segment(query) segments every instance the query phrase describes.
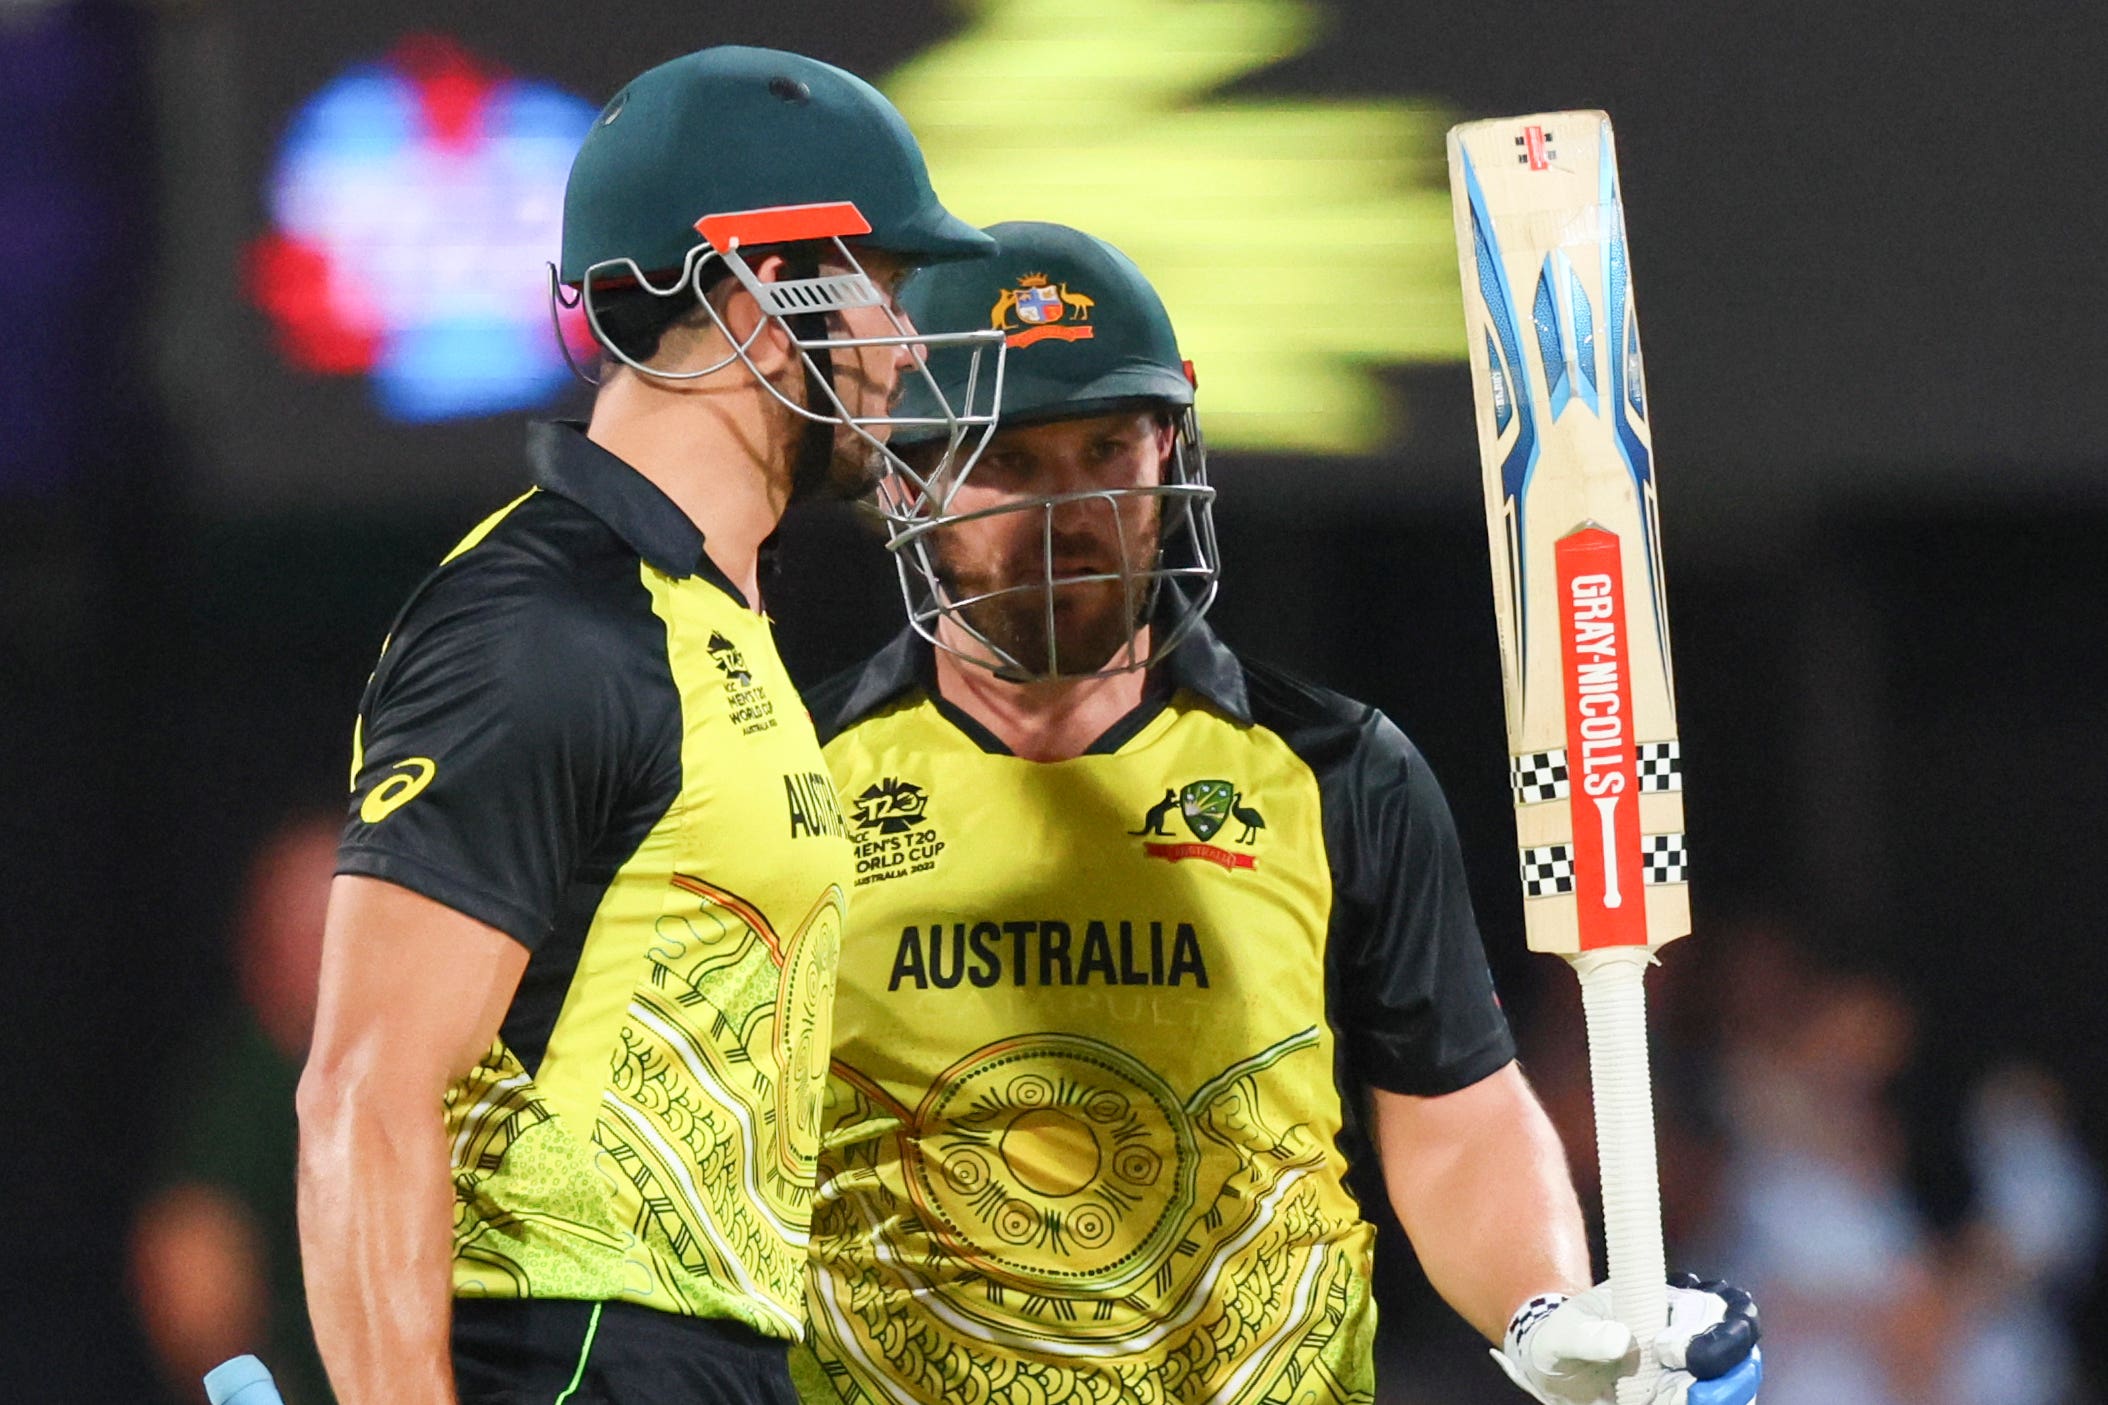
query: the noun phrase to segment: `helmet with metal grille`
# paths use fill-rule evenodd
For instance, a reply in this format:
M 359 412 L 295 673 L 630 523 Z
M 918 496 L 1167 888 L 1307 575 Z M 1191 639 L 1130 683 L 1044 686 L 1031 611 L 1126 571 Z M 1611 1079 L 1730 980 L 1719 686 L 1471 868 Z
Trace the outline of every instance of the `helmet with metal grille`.
M 917 365 L 904 379 L 922 382 L 917 411 L 931 422 L 918 426 L 968 445 L 988 432 L 1003 346 L 989 330 L 942 338 L 923 337 L 887 307 L 886 297 L 855 259 L 853 248 L 878 249 L 915 264 L 986 254 L 989 239 L 944 209 L 932 189 L 920 148 L 895 108 L 871 86 L 844 70 L 797 54 L 725 45 L 699 51 L 655 67 L 630 82 L 605 106 L 574 159 L 565 194 L 561 265 L 551 271 L 553 301 L 581 307 L 598 343 L 613 360 L 639 374 L 667 381 L 697 380 L 741 361 L 773 396 L 827 438 L 808 433 L 808 446 L 831 441 L 829 426 L 845 426 L 883 455 L 880 426 L 897 432 L 906 422 L 897 414 L 853 414 L 833 387 L 831 352 L 859 347 L 908 345 L 956 350 L 975 367 L 980 406 L 943 395 Z M 637 290 L 701 308 L 726 338 L 729 352 L 712 365 L 678 372 L 652 366 L 611 331 L 603 314 L 609 296 Z M 805 363 L 807 402 L 799 405 L 762 375 L 705 294 L 726 275 L 738 280 Z M 891 335 L 844 336 L 838 314 L 863 306 L 887 309 Z M 765 281 L 753 270 L 754 255 L 773 249 L 799 250 L 779 280 Z M 817 248 L 838 271 L 823 272 L 811 252 Z
M 1213 601 L 1219 568 L 1204 447 L 1194 409 L 1194 381 L 1161 300 L 1136 265 L 1111 244 L 1062 225 L 1015 221 L 989 227 L 993 254 L 920 270 L 901 289 L 901 308 L 923 330 L 945 334 L 977 327 L 1001 334 L 1007 349 L 1000 375 L 996 430 L 1145 412 L 1170 431 L 1170 451 L 1151 481 L 1000 495 L 972 492 L 974 463 L 920 449 L 939 436 L 936 396 L 973 398 L 987 393 L 970 356 L 949 345 L 931 350 L 928 381 L 910 378 L 899 407 L 908 426 L 896 432 L 905 461 L 880 487 L 879 499 L 913 627 L 939 647 L 1010 679 L 1074 678 L 1149 667 L 1189 634 Z M 1003 517 L 1026 522 L 1045 539 L 1026 568 L 997 583 L 967 580 L 952 565 L 961 535 Z M 1065 657 L 1055 617 L 1064 594 L 1116 584 L 1128 604 L 1125 641 L 1104 658 L 1102 641 Z M 1117 543 L 1116 557 L 1065 571 L 1054 543 L 1061 516 L 1093 511 L 1114 528 L 1103 539 Z M 993 611 L 1026 606 L 1044 612 L 1046 627 L 1007 639 L 988 626 Z

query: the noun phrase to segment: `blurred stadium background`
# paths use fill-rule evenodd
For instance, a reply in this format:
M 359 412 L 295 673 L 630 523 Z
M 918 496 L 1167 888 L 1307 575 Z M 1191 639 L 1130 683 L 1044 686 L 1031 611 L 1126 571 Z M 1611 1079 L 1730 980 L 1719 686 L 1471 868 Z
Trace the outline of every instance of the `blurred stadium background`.
M 290 1108 L 327 846 L 313 820 L 340 798 L 352 708 L 396 604 L 467 525 L 516 490 L 520 414 L 578 411 L 541 302 L 570 144 L 619 81 L 706 42 L 770 43 L 838 61 L 886 86 L 924 137 L 940 194 L 971 219 L 1063 218 L 1122 242 L 1161 284 L 1199 369 L 1228 564 L 1217 624 L 1238 645 L 1385 706 L 1430 754 L 1458 813 L 1492 962 L 1585 1182 L 1592 1159 L 1576 1002 L 1563 969 L 1521 951 L 1483 539 L 1439 137 L 1456 118 L 1599 105 L 1618 122 L 1658 432 L 1692 811 L 1698 936 L 1669 952 L 1657 989 L 1672 1260 L 1748 1282 L 1769 1319 L 1775 1405 L 2047 1405 L 2100 1399 L 2108 1309 L 2098 1265 L 2108 1066 L 2100 1016 L 2108 758 L 2096 665 L 2108 642 L 2108 287 L 2097 75 L 2108 11 L 2028 0 L 1998 6 L 1628 3 L 1558 8 L 1512 0 L 608 0 L 589 6 L 427 0 L 316 7 L 247 0 L 0 0 L 0 893 L 5 893 L 9 1153 L 0 1160 L 0 1396 L 35 1401 L 191 1401 L 197 1361 L 266 1342 L 298 1390 L 287 1245 Z M 898 606 L 879 548 L 845 511 L 796 517 L 772 601 L 794 672 L 811 682 L 888 635 Z M 1386 1238 L 1385 1401 L 1517 1400 Z

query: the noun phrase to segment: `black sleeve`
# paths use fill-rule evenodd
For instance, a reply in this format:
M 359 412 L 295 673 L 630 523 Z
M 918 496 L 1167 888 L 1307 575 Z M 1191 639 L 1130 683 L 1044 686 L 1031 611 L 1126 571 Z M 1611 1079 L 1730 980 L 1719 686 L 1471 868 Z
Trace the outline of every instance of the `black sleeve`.
M 1462 1089 L 1505 1066 L 1514 1056 L 1513 1041 L 1493 987 L 1473 911 L 1454 823 L 1439 784 L 1421 754 L 1390 721 L 1372 710 L 1362 724 L 1350 758 L 1323 780 L 1327 841 L 1336 856 L 1332 942 L 1337 1018 L 1349 1072 L 1358 1082 L 1398 1093 L 1431 1096 Z
M 563 583 L 472 556 L 436 577 L 404 612 L 362 700 L 351 808 L 337 871 L 389 880 L 492 926 L 533 949 L 550 930 L 565 890 L 626 787 L 639 724 L 621 704 L 619 664 L 594 613 Z

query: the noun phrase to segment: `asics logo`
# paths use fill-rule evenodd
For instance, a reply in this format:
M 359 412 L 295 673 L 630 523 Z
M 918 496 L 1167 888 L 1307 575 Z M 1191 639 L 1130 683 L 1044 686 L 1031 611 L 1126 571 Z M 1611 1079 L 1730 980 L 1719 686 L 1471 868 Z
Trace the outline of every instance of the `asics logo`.
M 436 775 L 436 763 L 429 758 L 413 757 L 395 764 L 391 773 L 366 795 L 359 810 L 361 820 L 369 824 L 378 824 L 421 793 Z

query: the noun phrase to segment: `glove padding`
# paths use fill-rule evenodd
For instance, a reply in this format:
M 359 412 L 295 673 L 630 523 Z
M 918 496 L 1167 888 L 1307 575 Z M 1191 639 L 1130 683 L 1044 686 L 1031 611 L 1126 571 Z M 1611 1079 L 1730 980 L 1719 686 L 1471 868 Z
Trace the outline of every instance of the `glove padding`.
M 1491 1355 L 1516 1384 L 1543 1405 L 1615 1405 L 1615 1380 L 1636 1370 L 1640 1352 L 1631 1332 L 1612 1316 L 1611 1290 L 1607 1282 L 1573 1298 L 1553 1293 L 1529 1300 L 1512 1319 L 1502 1348 Z M 1661 1367 L 1649 1405 L 1753 1405 L 1762 1376 L 1758 1311 L 1749 1293 L 1722 1282 L 1704 1282 L 1689 1274 L 1670 1279 L 1668 1324 L 1654 1339 L 1655 1352 Z

